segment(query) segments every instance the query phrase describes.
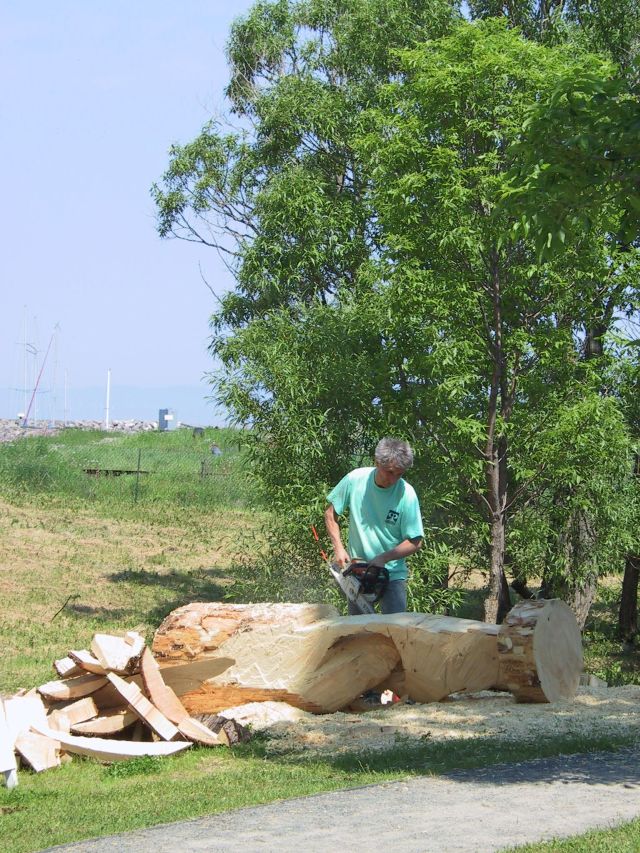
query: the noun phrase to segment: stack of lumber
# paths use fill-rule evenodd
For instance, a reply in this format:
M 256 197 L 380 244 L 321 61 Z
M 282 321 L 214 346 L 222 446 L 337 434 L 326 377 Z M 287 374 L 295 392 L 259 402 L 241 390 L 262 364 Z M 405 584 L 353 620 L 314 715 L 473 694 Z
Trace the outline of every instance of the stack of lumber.
M 128 632 L 123 635 L 95 634 L 89 650 L 73 650 L 53 664 L 59 678 L 0 700 L 0 770 L 9 788 L 17 784 L 18 761 L 38 772 L 58 766 L 72 754 L 91 756 L 106 763 L 141 756 L 166 756 L 189 748 L 192 743 L 209 746 L 231 745 L 247 738 L 247 732 L 230 720 L 216 717 L 206 725 L 191 716 L 173 690 L 165 683 L 157 662 L 138 632 Z

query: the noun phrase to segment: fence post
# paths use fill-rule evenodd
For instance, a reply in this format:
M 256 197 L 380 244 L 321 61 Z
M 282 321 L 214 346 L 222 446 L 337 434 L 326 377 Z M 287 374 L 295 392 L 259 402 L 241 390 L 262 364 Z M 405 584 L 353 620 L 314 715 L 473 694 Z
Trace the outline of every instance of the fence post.
M 135 487 L 134 496 L 134 504 L 136 504 L 138 499 L 139 485 L 140 474 L 141 464 L 141 448 L 138 448 L 138 453 L 137 466 Z

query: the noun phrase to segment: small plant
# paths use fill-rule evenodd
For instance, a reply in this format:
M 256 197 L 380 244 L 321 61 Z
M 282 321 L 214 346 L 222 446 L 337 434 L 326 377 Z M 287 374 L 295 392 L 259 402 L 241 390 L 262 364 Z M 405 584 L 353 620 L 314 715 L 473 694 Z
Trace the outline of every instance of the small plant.
M 109 779 L 122 779 L 134 776 L 155 774 L 160 773 L 163 768 L 163 759 L 156 756 L 140 756 L 129 760 L 116 762 L 106 767 L 104 773 L 105 777 Z

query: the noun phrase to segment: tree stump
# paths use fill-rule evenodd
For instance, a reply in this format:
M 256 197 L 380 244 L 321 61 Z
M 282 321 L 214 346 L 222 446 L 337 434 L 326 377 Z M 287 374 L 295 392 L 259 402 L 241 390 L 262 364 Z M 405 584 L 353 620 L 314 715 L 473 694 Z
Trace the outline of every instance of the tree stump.
M 174 690 L 190 714 L 214 713 L 244 702 L 276 700 L 320 714 L 342 709 L 368 690 L 389 688 L 418 702 L 440 701 L 450 694 L 496 688 L 511 691 L 519 702 L 551 702 L 574 695 L 582 668 L 581 636 L 571 610 L 560 601 L 525 601 L 513 608 L 503 626 L 452 617 L 410 613 L 383 615 L 339 616 L 333 607 L 295 604 L 230 605 L 225 603 L 194 603 L 173 611 L 158 628 L 152 645 L 166 684 Z

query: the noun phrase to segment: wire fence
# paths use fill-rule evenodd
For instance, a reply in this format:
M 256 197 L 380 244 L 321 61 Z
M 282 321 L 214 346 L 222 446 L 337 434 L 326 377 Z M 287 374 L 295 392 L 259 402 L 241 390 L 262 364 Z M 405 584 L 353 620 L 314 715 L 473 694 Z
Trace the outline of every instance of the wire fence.
M 248 494 L 240 451 L 229 442 L 224 430 L 177 431 L 173 434 L 151 433 L 128 436 L 75 430 L 51 436 L 33 436 L 23 440 L 0 445 L 0 488 L 14 495 L 48 492 L 72 495 L 88 500 L 115 500 L 134 504 L 147 501 L 187 504 L 213 501 L 228 504 L 243 504 Z

